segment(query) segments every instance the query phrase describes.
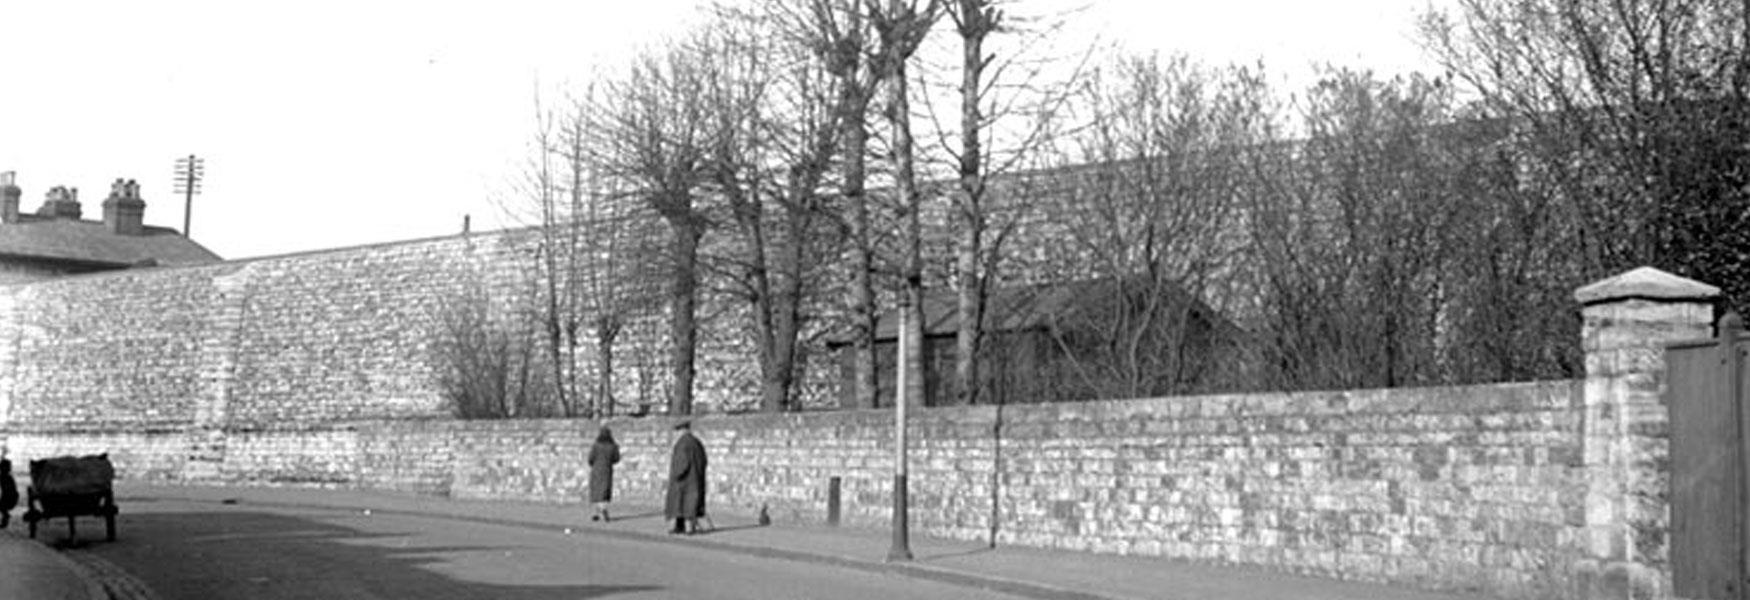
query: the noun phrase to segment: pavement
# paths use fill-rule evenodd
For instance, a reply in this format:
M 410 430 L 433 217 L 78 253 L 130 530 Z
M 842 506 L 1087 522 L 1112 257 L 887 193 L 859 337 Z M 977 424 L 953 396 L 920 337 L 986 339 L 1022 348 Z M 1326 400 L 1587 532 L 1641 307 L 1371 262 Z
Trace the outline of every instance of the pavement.
M 1117 600 L 1178 598 L 1204 600 L 1260 600 L 1286 598 L 1324 600 L 1478 600 L 1484 597 L 1441 593 L 1358 582 L 1314 578 L 1253 569 L 1209 565 L 1175 560 L 1013 547 L 990 548 L 984 543 L 911 536 L 909 561 L 886 561 L 892 542 L 891 532 L 803 523 L 758 524 L 753 515 L 713 514 L 712 530 L 693 536 L 670 536 L 659 506 L 617 502 L 609 509 L 614 521 L 603 523 L 589 522 L 585 505 L 463 500 L 373 491 L 284 488 L 249 488 L 118 485 L 119 535 L 126 536 L 128 499 L 169 498 L 224 504 L 319 508 L 439 517 L 584 535 L 600 535 L 647 542 L 680 544 L 754 556 L 894 574 L 992 590 L 1030 598 L 1078 600 Z M 13 527 L 0 531 L 0 599 L 105 600 L 110 597 L 94 572 L 41 541 L 28 539 L 15 513 Z
M 15 511 L 10 526 L 0 532 L 0 599 L 87 600 L 107 600 L 109 597 L 100 583 L 86 570 L 53 548 L 40 541 L 28 538 L 19 514 L 23 511 Z

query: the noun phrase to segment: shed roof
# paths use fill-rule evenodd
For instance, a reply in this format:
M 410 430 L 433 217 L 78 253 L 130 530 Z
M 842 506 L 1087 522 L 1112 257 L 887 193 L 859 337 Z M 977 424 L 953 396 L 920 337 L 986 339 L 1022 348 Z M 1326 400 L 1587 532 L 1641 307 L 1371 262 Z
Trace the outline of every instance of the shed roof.
M 1094 299 L 1117 292 L 1119 284 L 1110 278 L 1096 278 L 1062 282 L 997 288 L 990 291 L 986 307 L 987 331 L 1003 332 L 1045 328 L 1054 320 L 1070 315 Z M 926 290 L 923 303 L 924 330 L 926 336 L 955 335 L 958 327 L 958 297 L 953 289 Z M 878 342 L 896 340 L 899 320 L 897 306 L 880 311 L 874 337 Z M 1170 284 L 1163 292 L 1196 301 L 1201 310 L 1212 312 L 1208 307 L 1188 296 L 1182 287 Z M 849 343 L 849 338 L 835 337 L 827 342 L 832 345 Z

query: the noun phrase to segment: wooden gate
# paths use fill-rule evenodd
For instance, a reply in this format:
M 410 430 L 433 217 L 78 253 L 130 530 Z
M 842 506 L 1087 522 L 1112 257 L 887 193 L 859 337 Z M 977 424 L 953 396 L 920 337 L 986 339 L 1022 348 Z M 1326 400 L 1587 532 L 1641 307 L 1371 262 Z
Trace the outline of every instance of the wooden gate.
M 1670 554 L 1675 596 L 1705 600 L 1750 600 L 1747 590 L 1750 575 L 1750 494 L 1745 490 L 1750 449 L 1750 412 L 1745 405 L 1746 350 L 1740 317 L 1730 313 L 1721 319 L 1715 339 L 1675 343 L 1666 347 L 1666 400 L 1670 419 Z

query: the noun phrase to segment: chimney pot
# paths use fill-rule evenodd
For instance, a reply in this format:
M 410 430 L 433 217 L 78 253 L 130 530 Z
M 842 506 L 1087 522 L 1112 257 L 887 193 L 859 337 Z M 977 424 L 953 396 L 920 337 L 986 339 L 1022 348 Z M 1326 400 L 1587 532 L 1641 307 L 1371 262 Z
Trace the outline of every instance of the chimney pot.
M 77 188 L 62 186 L 55 186 L 48 191 L 44 204 L 37 211 L 37 215 L 55 218 L 66 218 L 77 219 L 82 216 L 82 209 L 77 197 L 78 193 Z
M 16 173 L 12 171 L 0 172 L 0 223 L 15 223 L 19 221 L 19 211 L 22 193 L 20 188 L 15 184 L 16 178 Z
M 143 234 L 143 215 L 145 203 L 140 197 L 138 184 L 133 180 L 117 178 L 112 185 L 111 193 L 103 203 L 103 219 L 107 228 L 114 234 L 136 236 Z

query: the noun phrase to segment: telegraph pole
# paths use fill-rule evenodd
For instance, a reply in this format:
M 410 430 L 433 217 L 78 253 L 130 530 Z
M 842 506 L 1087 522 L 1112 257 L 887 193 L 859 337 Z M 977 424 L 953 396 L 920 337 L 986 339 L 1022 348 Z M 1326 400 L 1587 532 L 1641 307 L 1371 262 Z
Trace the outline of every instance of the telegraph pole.
M 204 160 L 192 154 L 186 157 L 177 159 L 175 167 L 175 193 L 181 193 L 185 195 L 185 218 L 183 233 L 185 237 L 192 238 L 190 227 L 191 227 L 192 197 L 200 193 L 200 186 L 204 176 Z

